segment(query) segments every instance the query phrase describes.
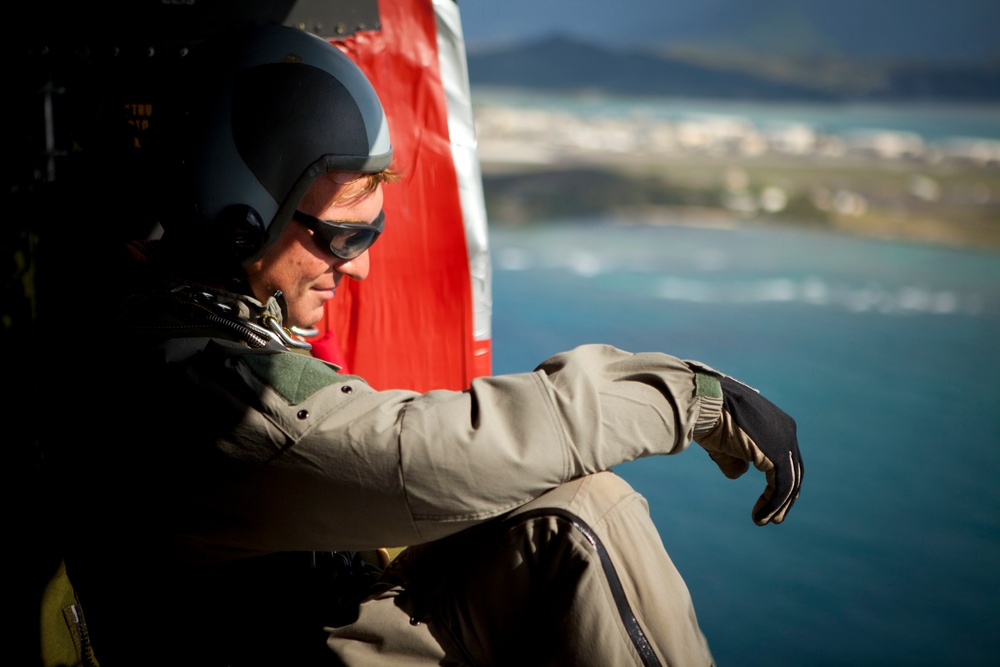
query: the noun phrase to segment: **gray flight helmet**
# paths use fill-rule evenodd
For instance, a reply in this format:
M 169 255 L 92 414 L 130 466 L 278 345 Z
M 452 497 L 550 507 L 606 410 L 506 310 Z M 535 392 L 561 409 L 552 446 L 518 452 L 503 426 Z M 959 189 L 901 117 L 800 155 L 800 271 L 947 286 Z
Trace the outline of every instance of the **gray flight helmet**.
M 168 151 L 182 151 L 175 163 L 187 182 L 179 194 L 188 213 L 163 222 L 166 239 L 174 232 L 187 243 L 229 244 L 236 260 L 244 267 L 262 257 L 284 230 L 300 200 L 317 175 L 333 171 L 379 173 L 392 163 L 392 149 L 385 112 L 373 87 L 356 63 L 325 39 L 283 24 L 251 27 L 212 41 L 193 51 L 174 93 L 184 100 L 179 105 L 183 137 L 173 134 L 182 146 L 169 146 Z

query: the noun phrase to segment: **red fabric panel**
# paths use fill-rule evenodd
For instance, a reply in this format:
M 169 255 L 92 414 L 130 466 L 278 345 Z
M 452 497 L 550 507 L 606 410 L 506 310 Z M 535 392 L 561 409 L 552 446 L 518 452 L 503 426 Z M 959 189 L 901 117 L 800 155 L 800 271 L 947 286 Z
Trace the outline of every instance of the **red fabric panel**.
M 335 42 L 353 58 L 370 78 L 387 112 L 396 166 L 402 173 L 401 181 L 385 187 L 386 231 L 370 252 L 371 274 L 361 283 L 345 279 L 328 307 L 325 321 L 319 324 L 320 337 L 332 332 L 343 351 L 344 371 L 362 376 L 376 389 L 404 388 L 425 391 L 438 388 L 464 389 L 475 375 L 488 368 L 488 355 L 484 365 L 484 342 L 475 343 L 480 350 L 477 360 L 473 347 L 472 306 L 468 259 L 458 188 L 447 125 L 447 108 L 438 65 L 435 17 L 430 0 L 396 0 L 380 3 L 382 31 L 359 33 L 346 40 Z

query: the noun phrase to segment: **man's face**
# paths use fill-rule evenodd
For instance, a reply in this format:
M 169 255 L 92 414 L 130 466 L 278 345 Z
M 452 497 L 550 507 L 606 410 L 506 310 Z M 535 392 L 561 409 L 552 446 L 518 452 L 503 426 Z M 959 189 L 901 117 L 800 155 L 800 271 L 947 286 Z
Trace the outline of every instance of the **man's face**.
M 285 324 L 291 326 L 310 327 L 324 317 L 324 303 L 333 298 L 337 287 L 345 276 L 358 280 L 366 278 L 369 271 L 368 251 L 351 260 L 338 259 L 330 251 L 328 245 L 303 225 L 292 220 L 265 256 L 247 268 L 249 282 L 255 297 L 263 302 L 277 290 L 282 290 L 287 303 L 288 319 Z M 382 184 L 372 193 L 363 192 L 366 181 L 349 174 L 339 173 L 318 176 L 299 204 L 298 210 L 325 221 L 371 223 L 381 211 L 383 201 Z

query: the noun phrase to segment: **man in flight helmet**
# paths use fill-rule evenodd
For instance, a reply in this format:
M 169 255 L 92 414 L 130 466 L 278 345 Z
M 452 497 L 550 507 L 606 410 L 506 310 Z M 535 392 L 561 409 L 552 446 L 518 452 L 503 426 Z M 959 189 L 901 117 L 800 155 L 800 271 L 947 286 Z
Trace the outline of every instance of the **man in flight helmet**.
M 357 665 L 438 664 L 707 665 L 713 662 L 684 583 L 666 553 L 641 497 L 609 469 L 640 457 L 678 453 L 696 440 L 730 478 L 753 466 L 766 475 L 766 488 L 752 511 L 756 524 L 782 523 L 798 495 L 803 472 L 793 420 L 755 391 L 705 365 L 658 353 L 634 353 L 592 344 L 551 357 L 529 373 L 475 379 L 467 391 L 379 391 L 311 355 L 289 327 L 313 325 L 342 280 L 368 276 L 368 250 L 384 231 L 383 188 L 393 181 L 391 146 L 382 106 L 361 70 L 329 43 L 291 27 L 265 26 L 241 31 L 195 53 L 179 84 L 154 154 L 163 196 L 158 211 L 164 238 L 128 246 L 126 274 L 102 296 L 111 325 L 93 333 L 104 345 L 112 332 L 115 350 L 81 360 L 108 390 L 78 392 L 53 451 L 72 503 L 65 564 L 77 596 L 81 646 L 106 667 L 141 665 Z M 73 436 L 82 424 L 95 431 L 85 447 Z M 382 547 L 410 545 L 390 561 Z
M 181 246 L 184 258 L 197 257 L 200 267 L 217 275 L 223 270 L 242 280 L 240 269 L 259 261 L 281 236 L 293 218 L 302 223 L 301 202 L 318 177 L 334 174 L 374 175 L 376 181 L 389 179 L 392 152 L 384 110 L 370 82 L 350 59 L 321 38 L 285 26 L 267 26 L 259 29 L 243 30 L 207 42 L 182 64 L 163 103 L 150 138 L 153 167 L 171 195 L 159 198 L 167 246 Z

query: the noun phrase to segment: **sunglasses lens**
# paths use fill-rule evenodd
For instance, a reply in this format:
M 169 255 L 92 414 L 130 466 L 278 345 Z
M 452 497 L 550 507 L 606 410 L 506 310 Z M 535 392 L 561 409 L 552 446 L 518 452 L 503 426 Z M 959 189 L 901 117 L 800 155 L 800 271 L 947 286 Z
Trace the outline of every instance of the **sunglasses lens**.
M 345 230 L 337 233 L 330 239 L 329 246 L 332 253 L 336 256 L 342 259 L 352 259 L 360 255 L 371 246 L 374 242 L 376 235 L 375 230 Z
M 318 238 L 328 245 L 330 252 L 339 259 L 350 260 L 359 256 L 374 244 L 384 227 L 384 212 L 380 212 L 376 219 L 370 224 L 347 222 L 336 222 L 324 221 L 299 211 L 294 211 L 293 218 L 315 233 Z

